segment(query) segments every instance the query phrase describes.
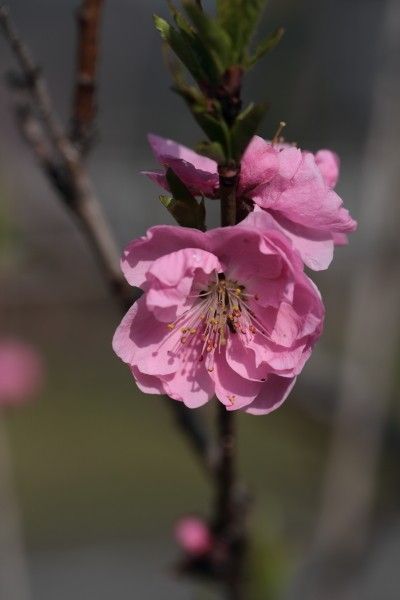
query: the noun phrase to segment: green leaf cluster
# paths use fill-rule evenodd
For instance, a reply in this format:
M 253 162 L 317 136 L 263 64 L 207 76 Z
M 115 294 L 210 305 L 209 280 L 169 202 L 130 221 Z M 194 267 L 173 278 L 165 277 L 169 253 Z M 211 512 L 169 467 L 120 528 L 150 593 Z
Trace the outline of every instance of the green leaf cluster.
M 203 144 L 202 151 L 208 156 L 215 158 L 220 162 L 238 161 L 259 124 L 265 110 L 265 105 L 251 105 L 241 112 L 240 107 L 240 95 L 241 81 L 245 71 L 252 67 L 261 57 L 274 48 L 282 36 L 283 30 L 279 29 L 259 44 L 254 51 L 250 50 L 251 43 L 267 0 L 216 0 L 216 16 L 208 15 L 195 0 L 182 0 L 180 9 L 170 0 L 168 4 L 172 19 L 172 24 L 158 15 L 154 17 L 155 26 L 166 44 L 173 52 L 179 61 L 172 64 L 173 89 L 184 98 L 197 122 L 209 140 L 209 144 Z M 188 83 L 181 67 L 183 65 L 192 77 L 195 85 Z M 237 106 L 232 107 L 229 102 L 236 94 L 238 98 Z
M 167 47 L 175 58 L 169 61 L 173 82 L 173 90 L 185 100 L 193 116 L 208 139 L 198 146 L 199 152 L 215 160 L 221 165 L 238 164 L 251 139 L 258 129 L 267 108 L 266 104 L 251 104 L 243 109 L 241 103 L 241 90 L 243 77 L 246 71 L 253 67 L 261 58 L 275 47 L 282 37 L 283 30 L 279 29 L 271 34 L 253 50 L 252 45 L 253 38 L 266 4 L 266 0 L 216 0 L 216 15 L 207 14 L 196 0 L 182 0 L 179 8 L 171 0 L 167 0 L 171 17 L 171 22 L 159 16 L 154 16 L 155 25 Z M 200 222 L 202 209 L 195 198 L 189 196 L 176 181 L 168 181 L 174 198 L 162 197 L 162 202 L 181 224 L 187 224 L 190 220 L 188 213 L 193 210 L 192 221 Z M 187 81 L 187 73 L 191 76 L 192 81 Z

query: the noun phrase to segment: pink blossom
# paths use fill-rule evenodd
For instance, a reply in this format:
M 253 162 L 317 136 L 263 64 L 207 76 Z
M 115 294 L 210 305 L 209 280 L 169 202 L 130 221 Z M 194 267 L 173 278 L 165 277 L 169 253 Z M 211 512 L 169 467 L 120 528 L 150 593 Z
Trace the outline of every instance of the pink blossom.
M 192 557 L 198 557 L 206 555 L 212 548 L 212 535 L 207 525 L 202 519 L 193 516 L 181 518 L 176 524 L 174 532 L 176 540 L 186 554 Z
M 324 310 L 319 291 L 303 271 L 303 264 L 288 238 L 284 236 L 268 213 L 259 211 L 252 213 L 237 226 L 213 229 L 205 233 L 193 229 L 170 226 L 157 226 L 150 229 L 146 236 L 132 242 L 125 250 L 122 261 L 122 269 L 129 284 L 144 289 L 144 294 L 126 314 L 114 336 L 113 347 L 118 356 L 128 365 L 140 389 L 147 393 L 168 395 L 192 408 L 202 406 L 215 395 L 230 410 L 242 409 L 254 414 L 266 414 L 280 406 L 287 397 L 322 331 Z
M 41 357 L 35 348 L 23 342 L 13 339 L 0 341 L 0 406 L 13 406 L 21 404 L 33 398 L 39 391 L 43 382 L 43 363 Z
M 333 257 L 334 246 L 348 243 L 346 234 L 356 229 L 356 223 L 344 207 L 341 199 L 334 190 L 339 174 L 339 158 L 330 150 L 321 150 L 315 155 L 286 144 L 273 144 L 255 135 L 242 158 L 238 193 L 239 203 L 243 202 L 248 206 L 251 202 L 270 214 L 285 234 L 290 238 L 306 265 L 315 270 L 327 269 Z M 207 196 L 212 198 L 218 196 L 218 171 L 216 162 L 201 156 L 174 142 L 152 135 L 148 138 L 156 157 L 163 166 L 172 168 L 194 194 Z M 167 189 L 167 183 L 163 172 L 146 172 L 150 178 Z

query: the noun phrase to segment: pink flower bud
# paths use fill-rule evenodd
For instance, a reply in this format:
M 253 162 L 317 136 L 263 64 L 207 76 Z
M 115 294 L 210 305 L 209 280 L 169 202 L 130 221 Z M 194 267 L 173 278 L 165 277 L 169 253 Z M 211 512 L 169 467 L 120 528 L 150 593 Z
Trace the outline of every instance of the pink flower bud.
M 195 517 L 183 517 L 177 523 L 174 532 L 176 541 L 187 554 L 193 557 L 199 557 L 205 555 L 211 550 L 212 544 L 212 536 L 206 523 L 202 519 Z
M 44 376 L 44 372 L 42 359 L 36 349 L 26 343 L 14 339 L 0 340 L 0 406 L 13 406 L 25 403 L 38 393 L 42 385 Z

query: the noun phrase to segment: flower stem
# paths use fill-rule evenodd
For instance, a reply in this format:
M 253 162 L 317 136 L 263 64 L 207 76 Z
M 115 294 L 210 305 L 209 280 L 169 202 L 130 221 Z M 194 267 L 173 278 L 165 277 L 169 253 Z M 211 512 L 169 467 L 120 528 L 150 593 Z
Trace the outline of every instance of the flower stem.
M 219 463 L 216 473 L 216 514 L 214 527 L 218 543 L 221 562 L 221 572 L 225 586 L 227 600 L 238 600 L 242 599 L 243 575 L 243 568 L 246 543 L 245 520 L 239 512 L 240 508 L 237 504 L 237 484 L 235 460 L 236 442 L 235 422 L 234 413 L 227 410 L 223 403 L 218 403 L 217 412 L 217 430 L 219 450 Z M 239 167 L 234 163 L 219 166 L 219 173 L 221 212 L 221 226 L 232 226 L 236 224 L 237 187 L 239 172 Z

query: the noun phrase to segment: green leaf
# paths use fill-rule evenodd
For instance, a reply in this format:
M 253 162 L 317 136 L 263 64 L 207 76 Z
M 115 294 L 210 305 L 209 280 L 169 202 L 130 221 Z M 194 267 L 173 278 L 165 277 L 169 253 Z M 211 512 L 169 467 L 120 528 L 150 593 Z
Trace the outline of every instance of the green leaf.
M 191 107 L 192 113 L 194 117 L 199 125 L 209 138 L 211 142 L 217 142 L 223 149 L 224 154 L 229 158 L 231 157 L 231 138 L 229 128 L 222 117 L 219 118 L 212 115 L 206 111 L 197 109 L 197 107 Z
M 195 202 L 195 206 L 189 206 L 184 202 L 169 196 L 162 195 L 160 198 L 161 203 L 165 206 L 170 213 L 177 222 L 181 226 L 199 229 L 205 232 L 205 208 L 203 199 L 199 204 L 196 200 Z
M 252 103 L 238 116 L 231 131 L 232 141 L 232 148 L 233 158 L 238 161 L 240 160 L 253 136 L 257 133 L 258 129 L 268 107 L 266 104 L 256 104 Z
M 217 20 L 223 28 L 229 35 L 232 41 L 233 48 L 235 48 L 235 61 L 241 63 L 245 55 L 246 50 L 253 36 L 266 4 L 266 0 L 217 0 Z
M 182 38 L 192 50 L 197 59 L 198 63 L 201 67 L 203 72 L 202 79 L 195 79 L 201 84 L 210 81 L 211 83 L 218 84 L 223 72 L 220 59 L 217 53 L 213 52 L 209 45 L 203 41 L 195 30 L 183 15 L 178 11 L 173 2 L 169 1 L 168 3 L 170 11 L 178 28 Z
M 223 164 L 228 160 L 224 152 L 223 148 L 219 142 L 212 142 L 204 141 L 199 143 L 196 147 L 196 151 L 200 154 L 214 160 L 219 164 Z
M 205 210 L 204 203 L 199 203 L 191 193 L 187 187 L 170 167 L 166 173 L 166 177 L 168 185 L 173 197 L 160 196 L 160 200 L 173 216 L 178 223 L 183 226 L 195 228 L 205 231 Z
M 218 21 L 209 17 L 199 6 L 194 0 L 183 0 L 183 5 L 195 29 L 200 40 L 214 58 L 220 70 L 221 76 L 232 62 L 232 42 L 230 37 Z
M 185 202 L 189 206 L 195 204 L 196 200 L 187 187 L 171 168 L 168 168 L 166 172 L 166 177 L 169 188 L 175 199 Z
M 207 80 L 207 76 L 198 60 L 196 55 L 191 47 L 183 37 L 181 33 L 177 31 L 164 19 L 154 14 L 154 21 L 156 29 L 160 32 L 162 39 L 168 44 L 195 79 L 197 81 Z
M 257 46 L 254 55 L 244 60 L 246 68 L 250 68 L 256 64 L 260 59 L 275 48 L 283 37 L 285 30 L 280 27 L 271 34 Z

